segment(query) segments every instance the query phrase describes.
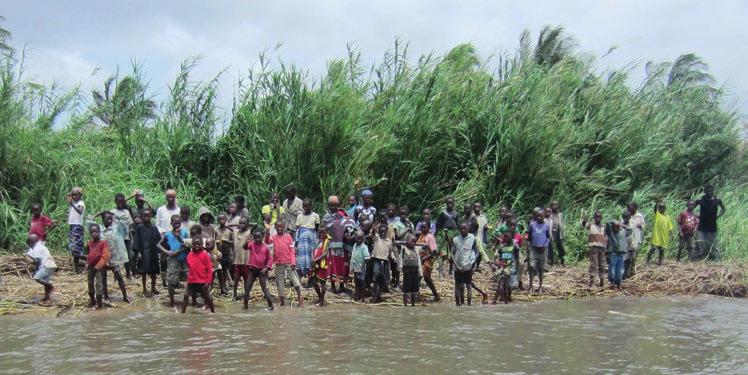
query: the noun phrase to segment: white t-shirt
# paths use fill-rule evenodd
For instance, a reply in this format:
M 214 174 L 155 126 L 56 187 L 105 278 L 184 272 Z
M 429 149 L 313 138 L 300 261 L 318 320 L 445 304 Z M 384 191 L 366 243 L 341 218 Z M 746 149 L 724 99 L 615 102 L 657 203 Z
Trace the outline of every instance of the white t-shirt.
M 156 225 L 160 232 L 163 233 L 171 231 L 172 229 L 170 221 L 172 216 L 180 214 L 180 207 L 176 204 L 174 209 L 168 209 L 166 205 L 158 207 L 156 214 Z
M 47 247 L 39 240 L 34 246 L 28 250 L 27 255 L 35 259 L 41 259 L 41 266 L 48 268 L 58 268 L 54 261 Z
M 71 206 L 69 206 L 68 219 L 68 224 L 73 225 L 82 225 L 84 216 L 85 209 L 85 205 L 82 199 L 76 202 L 73 202 Z M 80 214 L 72 207 L 76 207 L 82 210 Z

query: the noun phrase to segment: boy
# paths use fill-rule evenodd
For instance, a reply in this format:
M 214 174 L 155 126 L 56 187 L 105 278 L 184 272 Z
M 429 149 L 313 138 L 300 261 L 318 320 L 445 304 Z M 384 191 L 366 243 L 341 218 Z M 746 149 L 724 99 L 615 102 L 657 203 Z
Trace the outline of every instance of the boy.
M 528 238 L 530 245 L 530 257 L 529 278 L 529 290 L 532 291 L 533 287 L 534 276 L 537 275 L 539 281 L 537 292 L 542 294 L 543 277 L 546 257 L 545 253 L 551 238 L 549 225 L 545 221 L 544 211 L 541 208 L 534 210 L 534 219 L 529 225 L 528 234 Z
M 385 272 L 389 267 L 389 260 L 394 250 L 394 245 L 392 240 L 388 235 L 388 230 L 387 225 L 379 225 L 377 228 L 377 234 L 375 238 L 371 256 L 373 268 L 372 274 L 373 292 L 371 303 L 382 303 L 381 294 L 387 283 Z
M 655 203 L 654 210 L 654 219 L 652 231 L 651 246 L 647 254 L 646 263 L 649 264 L 654 253 L 656 250 L 658 253 L 658 258 L 657 265 L 661 267 L 664 255 L 664 249 L 668 248 L 670 231 L 674 228 L 670 219 L 665 213 L 667 207 L 662 200 L 658 198 Z
M 501 234 L 497 241 L 499 248 L 494 258 L 494 262 L 491 266 L 496 275 L 500 278 L 502 274 L 508 274 L 509 278 L 509 290 L 505 291 L 507 294 L 504 302 L 507 303 L 511 301 L 511 289 L 514 283 L 514 279 L 521 275 L 517 267 L 519 263 L 520 251 L 523 241 L 522 235 L 516 231 L 516 223 L 513 219 L 506 223 L 506 229 Z M 497 289 L 492 302 L 495 305 L 500 295 L 500 290 L 497 285 Z M 519 282 L 519 288 L 522 289 L 521 276 Z
M 443 267 L 445 262 L 448 262 L 451 256 L 453 246 L 452 245 L 451 240 L 454 235 L 457 228 L 458 218 L 458 214 L 454 209 L 455 202 L 453 196 L 447 196 L 445 203 L 446 207 L 439 215 L 437 219 L 435 237 L 439 238 L 439 234 L 442 233 L 443 246 L 440 246 L 440 255 L 442 259 L 439 270 L 441 276 L 443 277 Z M 449 265 L 449 272 L 451 275 L 453 266 L 451 262 Z
M 284 226 L 293 238 L 297 229 L 296 223 L 299 215 L 303 213 L 303 202 L 300 198 L 296 196 L 296 189 L 295 185 L 288 185 L 285 190 L 285 194 L 286 198 L 283 202 L 284 214 L 283 218 Z
M 355 243 L 352 250 L 350 264 L 350 271 L 354 276 L 354 301 L 363 301 L 364 297 L 365 265 L 370 258 L 369 251 L 367 246 L 364 242 L 365 238 L 364 232 L 358 229 L 355 233 Z
M 695 233 L 699 223 L 699 218 L 694 214 L 694 209 L 696 205 L 694 200 L 688 200 L 686 206 L 686 210 L 680 213 L 676 220 L 679 227 L 679 242 L 676 259 L 680 261 L 682 250 L 685 248 L 690 261 L 696 261 L 698 257 L 695 251 Z
M 478 226 L 476 236 L 482 243 L 484 245 L 488 245 L 487 230 L 488 219 L 482 210 L 482 204 L 479 202 L 475 202 L 473 205 L 473 211 Z M 488 258 L 485 259 L 488 260 Z
M 219 281 L 220 293 L 222 295 L 228 295 L 226 288 L 226 282 L 221 264 L 221 259 L 222 255 L 216 247 L 216 241 L 212 238 L 203 236 L 204 249 L 210 258 L 213 271 L 209 286 L 209 290 L 212 290 L 216 275 Z M 188 263 L 188 273 L 189 271 L 189 261 Z M 189 279 L 189 272 L 188 277 Z
M 602 212 L 596 211 L 593 216 L 594 222 L 588 223 L 586 217 L 582 222 L 582 226 L 588 233 L 588 238 L 589 260 L 590 264 L 589 269 L 589 278 L 588 287 L 591 288 L 596 274 L 599 276 L 599 286 L 601 289 L 604 285 L 605 261 L 605 248 L 606 244 L 605 229 L 602 223 Z
M 173 215 L 171 219 L 171 226 L 172 230 L 164 234 L 163 239 L 159 245 L 159 249 L 167 256 L 167 272 L 166 279 L 170 303 L 170 307 L 174 308 L 174 292 L 182 277 L 187 271 L 187 266 L 186 261 L 187 251 L 185 251 L 184 240 L 188 238 L 189 234 L 187 230 L 181 227 L 182 219 L 179 215 Z
M 43 303 L 51 302 L 51 294 L 54 288 L 51 279 L 54 272 L 57 267 L 48 249 L 40 238 L 35 233 L 29 233 L 27 240 L 27 244 L 29 248 L 26 254 L 29 257 L 35 262 L 36 268 L 33 279 L 44 287 L 44 298 L 40 301 Z
M 281 306 L 285 306 L 285 282 L 287 277 L 290 279 L 291 283 L 297 294 L 298 306 L 303 308 L 303 299 L 301 293 L 301 286 L 298 275 L 296 271 L 296 257 L 294 248 L 293 239 L 290 234 L 285 232 L 283 221 L 280 220 L 275 223 L 276 234 L 272 235 L 266 232 L 265 243 L 272 246 L 273 252 L 272 256 L 275 269 L 276 286 Z
M 326 280 L 328 276 L 327 267 L 327 260 L 329 243 L 329 239 L 325 228 L 321 227 L 318 233 L 318 240 L 319 246 L 313 251 L 312 258 L 312 268 L 309 277 L 317 295 L 318 299 L 315 304 L 321 308 L 325 304 L 324 299 L 326 292 Z
M 612 288 L 613 287 L 620 290 L 623 277 L 623 259 L 627 251 L 627 244 L 628 238 L 631 234 L 632 230 L 629 228 L 623 227 L 619 221 L 612 221 L 607 237 L 608 239 L 607 246 L 610 253 L 610 263 L 608 273 L 608 278 Z
M 438 256 L 436 240 L 430 230 L 432 226 L 430 222 L 425 221 L 421 227 L 418 239 L 417 239 L 416 243 L 419 247 L 422 267 L 422 274 L 424 281 L 431 291 L 433 296 L 433 302 L 439 302 L 440 298 L 431 276 L 433 268 L 434 259 Z
M 708 184 L 704 186 L 704 195 L 694 204 L 699 207 L 699 224 L 697 228 L 697 233 L 698 259 L 720 260 L 721 256 L 717 241 L 717 220 L 727 211 L 721 199 L 715 196 L 715 190 L 713 185 Z
M 191 252 L 187 255 L 186 259 L 189 269 L 186 292 L 183 298 L 183 303 L 181 307 L 181 313 L 185 313 L 190 296 L 195 299 L 198 294 L 202 294 L 205 304 L 210 310 L 211 314 L 215 312 L 213 301 L 209 292 L 209 285 L 211 281 L 213 271 L 210 256 L 204 249 L 204 238 L 202 234 L 193 237 L 191 241 Z
M 162 235 L 158 228 L 152 224 L 152 213 L 151 209 L 145 209 L 141 217 L 142 222 L 136 226 L 134 239 L 133 248 L 141 256 L 138 271 L 141 275 L 143 293 L 144 297 L 148 297 L 160 294 L 156 287 L 156 279 L 160 272 L 160 254 L 159 245 L 162 240 Z M 146 292 L 146 277 L 149 275 L 151 279 L 151 295 Z
M 236 214 L 241 217 L 244 217 L 248 219 L 250 218 L 249 212 L 247 207 L 246 206 L 246 201 L 244 196 L 242 195 L 237 195 L 235 198 L 234 202 Z
M 635 275 L 636 258 L 643 242 L 643 235 L 646 228 L 646 221 L 644 215 L 638 211 L 638 204 L 635 202 L 631 202 L 626 206 L 631 216 L 630 221 L 630 226 L 632 230 L 631 242 L 631 246 L 629 249 L 628 265 L 625 269 L 625 277 L 627 278 Z
M 110 256 L 107 268 L 112 270 L 114 279 L 118 284 L 122 293 L 123 302 L 132 303 L 131 299 L 127 295 L 126 285 L 121 273 L 121 269 L 128 261 L 127 249 L 125 244 L 124 237 L 129 234 L 129 229 L 122 220 L 114 224 L 114 215 L 108 211 L 102 212 L 102 221 L 105 229 L 101 232 L 101 238 L 107 242 L 110 250 Z M 104 297 L 105 302 L 109 300 L 108 292 L 106 270 L 102 278 Z
M 117 193 L 115 196 L 115 208 L 109 211 L 113 215 L 114 225 L 122 239 L 127 257 L 127 261 L 124 263 L 125 273 L 128 280 L 132 280 L 132 274 L 134 271 L 135 257 L 132 250 L 132 226 L 134 222 L 130 209 L 127 205 L 125 196 L 121 193 Z
M 217 247 L 221 255 L 220 262 L 220 273 L 219 277 L 223 279 L 224 285 L 221 289 L 221 295 L 228 295 L 227 289 L 225 288 L 225 284 L 232 275 L 234 255 L 233 236 L 233 231 L 227 227 L 227 218 L 226 214 L 220 214 L 218 217 L 218 226 L 216 229 L 216 241 Z
M 453 255 L 452 262 L 454 266 L 455 295 L 455 299 L 457 306 L 465 305 L 465 289 L 467 286 L 467 301 L 468 307 L 472 302 L 472 276 L 479 252 L 478 250 L 477 239 L 473 234 L 469 233 L 469 227 L 467 223 L 463 222 L 459 226 L 460 234 L 452 239 L 453 247 Z
M 190 215 L 191 217 L 191 210 L 190 206 L 186 205 L 180 206 L 180 211 L 179 215 L 181 220 L 181 228 L 185 229 L 189 233 L 191 229 L 195 224 L 195 222 L 191 220 Z
M 234 269 L 234 273 L 233 278 L 234 282 L 233 287 L 233 296 L 234 300 L 238 300 L 237 293 L 238 283 L 241 278 L 246 285 L 246 283 L 249 277 L 249 255 L 247 245 L 253 233 L 249 230 L 248 219 L 244 217 L 240 217 L 238 223 L 238 227 L 233 236 L 233 249 L 234 257 L 233 261 Z
M 226 214 L 227 212 L 227 226 L 231 229 L 236 229 L 239 225 L 239 220 L 243 217 L 237 211 L 237 207 L 236 203 L 230 203 L 227 207 Z M 248 219 L 247 217 L 244 218 Z
M 419 251 L 415 249 L 415 238 L 411 233 L 405 236 L 405 245 L 401 247 L 400 256 L 400 264 L 402 265 L 403 281 L 402 294 L 403 292 L 403 306 L 407 306 L 409 299 L 412 307 L 414 306 L 418 296 L 420 279 L 422 272 Z
M 263 242 L 263 232 L 260 230 L 255 230 L 252 235 L 253 240 L 246 245 L 249 251 L 249 277 L 245 283 L 244 296 L 244 310 L 248 309 L 249 296 L 253 285 L 256 279 L 259 279 L 260 284 L 264 297 L 268 304 L 268 311 L 274 310 L 273 304 L 267 286 L 268 273 L 273 267 L 273 258 L 268 247 Z
M 396 221 L 389 225 L 393 227 L 395 234 L 395 241 L 405 241 L 406 237 L 414 235 L 414 226 L 409 218 L 409 210 L 405 205 L 399 209 L 399 216 Z M 391 265 L 391 273 L 392 277 L 391 284 L 392 288 L 400 288 L 400 269 L 403 265 L 400 261 L 400 256 L 398 253 L 398 256 L 391 260 L 390 267 Z
M 42 242 L 46 242 L 46 236 L 49 231 L 58 224 L 47 216 L 42 214 L 41 204 L 37 203 L 32 203 L 30 210 L 32 215 L 30 221 L 29 231 L 28 233 L 29 235 L 33 234 L 36 235 L 38 240 Z
M 87 271 L 88 291 L 90 299 L 89 308 L 93 308 L 97 310 L 102 308 L 103 290 L 103 284 L 102 280 L 109 260 L 110 254 L 108 242 L 100 239 L 100 228 L 98 224 L 91 224 L 88 229 L 92 240 L 88 242 L 88 249 L 87 262 L 84 271 Z
M 68 203 L 69 245 L 69 249 L 70 253 L 73 258 L 73 265 L 75 273 L 80 273 L 79 266 L 80 257 L 82 257 L 84 245 L 84 229 L 83 224 L 85 208 L 85 205 L 82 199 L 82 189 L 79 187 L 74 187 L 66 197 Z
M 279 194 L 274 191 L 271 195 L 269 204 L 263 206 L 261 212 L 265 222 L 267 229 L 274 230 L 274 226 L 276 222 L 279 218 L 282 219 L 285 212 L 284 207 L 279 204 Z
M 433 236 L 436 232 L 436 226 L 435 222 L 431 220 L 431 213 L 432 215 L 431 209 L 427 208 L 423 208 L 422 213 L 421 220 L 417 223 L 415 229 L 415 233 L 421 233 L 421 226 L 425 223 L 430 223 L 429 231 Z
M 555 253 L 561 266 L 565 266 L 565 250 L 563 242 L 564 240 L 564 234 L 565 226 L 562 212 L 560 210 L 560 204 L 556 201 L 552 201 L 550 205 L 550 217 L 552 224 L 551 230 L 552 236 L 553 250 Z

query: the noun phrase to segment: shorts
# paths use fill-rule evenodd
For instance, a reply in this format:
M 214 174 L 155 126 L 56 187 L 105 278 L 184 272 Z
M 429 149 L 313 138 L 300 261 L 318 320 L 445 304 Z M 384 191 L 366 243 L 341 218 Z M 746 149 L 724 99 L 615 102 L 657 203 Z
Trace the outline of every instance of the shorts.
M 173 286 L 177 286 L 181 280 L 186 279 L 188 270 L 187 263 L 179 260 L 175 257 L 169 257 L 167 261 L 167 271 L 166 280 L 168 285 Z
M 403 278 L 402 293 L 419 293 L 419 288 L 420 280 L 418 267 L 408 266 L 404 266 L 402 270 L 403 274 Z
M 468 284 L 472 283 L 472 278 L 473 272 L 472 270 L 468 271 L 461 271 L 455 270 L 454 273 L 454 279 L 456 284 Z
M 545 247 L 530 247 L 530 266 L 534 271 L 535 273 L 542 272 L 545 268 L 546 259 L 545 255 L 546 249 Z
M 243 265 L 235 264 L 234 267 L 234 280 L 236 280 L 240 278 L 248 279 L 249 275 L 250 268 L 249 265 Z
M 201 294 L 202 294 L 204 288 L 206 284 L 202 283 L 189 283 L 188 286 L 189 293 L 194 295 Z
M 51 281 L 52 276 L 55 270 L 54 268 L 49 268 L 41 266 L 34 274 L 33 277 L 34 280 L 39 281 L 45 283 L 50 283 Z

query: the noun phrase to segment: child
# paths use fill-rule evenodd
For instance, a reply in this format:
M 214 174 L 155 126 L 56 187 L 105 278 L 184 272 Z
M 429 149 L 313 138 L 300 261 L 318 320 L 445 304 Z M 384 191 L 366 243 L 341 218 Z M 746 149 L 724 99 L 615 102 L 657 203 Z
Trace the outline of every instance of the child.
M 312 266 L 311 273 L 309 277 L 316 292 L 318 297 L 316 305 L 320 307 L 324 306 L 325 302 L 324 299 L 326 292 L 326 280 L 328 276 L 327 263 L 329 244 L 329 240 L 326 229 L 324 227 L 320 227 L 318 233 L 318 241 L 319 245 L 314 251 L 312 257 Z
M 362 204 L 357 208 L 360 208 L 358 215 L 356 218 L 359 224 L 364 221 L 367 220 L 374 222 L 376 218 L 377 209 L 373 205 L 373 193 L 370 189 L 366 189 L 361 192 Z
M 404 242 L 406 237 L 414 235 L 415 231 L 412 223 L 409 218 L 409 210 L 406 206 L 402 206 L 399 210 L 399 216 L 396 216 L 397 220 L 390 224 L 394 230 L 395 234 L 395 240 Z M 392 276 L 391 285 L 392 288 L 399 288 L 400 284 L 400 270 L 402 266 L 400 252 L 399 250 L 397 255 L 390 263 Z
M 274 191 L 271 195 L 269 204 L 263 206 L 261 212 L 267 229 L 272 231 L 276 222 L 279 218 L 283 219 L 282 218 L 285 212 L 284 208 L 280 204 L 279 194 Z
M 110 255 L 109 245 L 107 241 L 103 241 L 100 236 L 100 228 L 98 224 L 91 224 L 88 229 L 92 240 L 88 242 L 88 248 L 87 263 L 83 270 L 87 270 L 88 290 L 90 301 L 89 306 L 97 310 L 102 308 L 103 290 L 103 284 L 102 280 L 106 270 Z
M 29 248 L 26 254 L 28 256 L 36 263 L 36 269 L 33 276 L 33 279 L 44 287 L 44 297 L 41 302 L 46 303 L 51 301 L 51 294 L 54 288 L 51 279 L 55 270 L 57 267 L 48 249 L 38 235 L 30 232 L 27 239 L 27 244 Z
M 676 221 L 677 221 L 679 228 L 679 242 L 676 259 L 680 261 L 682 250 L 685 248 L 690 261 L 695 261 L 699 258 L 695 252 L 695 244 L 694 235 L 699 224 L 699 220 L 694 211 L 696 204 L 694 200 L 688 200 L 686 206 L 686 210 L 680 213 Z
M 140 254 L 141 258 L 139 265 L 138 271 L 141 275 L 142 283 L 142 288 L 144 297 L 149 297 L 160 294 L 156 287 L 156 279 L 160 272 L 160 253 L 159 245 L 162 240 L 162 236 L 158 228 L 152 224 L 152 213 L 151 209 L 145 209 L 141 218 L 142 222 L 136 226 L 133 247 L 136 252 Z M 149 295 L 146 290 L 146 278 L 148 275 L 151 279 L 151 292 Z
M 213 215 L 208 208 L 203 206 L 199 208 L 198 215 L 198 223 L 201 228 L 201 232 L 204 238 L 204 239 L 211 238 L 215 243 L 216 237 L 216 233 L 215 228 L 213 224 L 215 220 Z
M 117 193 L 115 196 L 115 208 L 109 211 L 113 216 L 114 222 L 114 226 L 120 233 L 125 249 L 127 260 L 124 264 L 125 274 L 128 280 L 132 280 L 133 267 L 135 258 L 132 249 L 132 241 L 131 232 L 133 223 L 134 223 L 130 208 L 127 205 L 125 196 L 121 193 Z
M 168 189 L 165 193 L 166 204 L 159 207 L 156 211 L 156 225 L 163 234 L 171 230 L 171 218 L 172 216 L 181 214 L 181 210 L 176 201 L 176 191 L 172 189 Z
M 433 296 L 433 302 L 439 302 L 440 298 L 432 279 L 432 273 L 434 260 L 438 255 L 436 240 L 431 231 L 432 226 L 429 221 L 425 221 L 420 228 L 419 236 L 416 242 L 417 246 L 419 246 L 422 269 L 421 275 L 422 274 L 424 281 L 431 291 Z
M 253 233 L 249 230 L 248 219 L 244 217 L 240 217 L 238 223 L 238 227 L 236 231 L 233 235 L 233 249 L 234 257 L 233 261 L 234 269 L 234 273 L 233 296 L 234 300 L 238 300 L 237 291 L 239 281 L 241 278 L 246 285 L 249 277 L 249 259 L 250 255 L 247 249 L 247 244 Z
M 181 228 L 186 230 L 189 233 L 193 225 L 196 223 L 190 219 L 191 214 L 191 210 L 190 206 L 186 205 L 180 206 L 180 211 L 179 215 L 181 219 Z
M 304 212 L 303 207 L 303 202 L 300 198 L 296 196 L 296 187 L 293 185 L 289 185 L 284 189 L 286 198 L 283 202 L 283 206 L 285 213 L 283 217 L 284 218 L 283 222 L 286 229 L 291 235 L 293 237 L 295 237 L 295 233 L 297 229 L 297 224 L 298 216 Z
M 275 274 L 277 291 L 280 301 L 280 306 L 285 306 L 285 286 L 286 276 L 290 279 L 291 283 L 297 294 L 298 302 L 298 307 L 303 307 L 303 299 L 301 295 L 301 286 L 298 275 L 296 271 L 296 257 L 294 247 L 293 240 L 290 234 L 284 231 L 284 224 L 282 220 L 278 220 L 275 224 L 276 234 L 272 235 L 266 232 L 265 243 L 272 246 L 273 252 L 273 263 L 275 266 Z
M 250 217 L 248 208 L 246 206 L 246 200 L 244 196 L 242 195 L 237 195 L 235 198 L 234 202 L 236 214 L 240 216 L 240 217 L 244 217 L 248 219 Z
M 218 217 L 218 226 L 216 229 L 216 241 L 217 247 L 220 252 L 220 266 L 219 277 L 223 278 L 224 285 L 221 289 L 221 295 L 228 295 L 227 289 L 225 287 L 226 283 L 232 275 L 234 258 L 233 231 L 227 225 L 227 214 L 220 214 Z
M 553 240 L 554 236 L 553 229 L 553 220 L 551 217 L 551 209 L 547 208 L 543 210 L 543 221 L 548 227 L 549 232 L 550 236 L 548 244 L 546 248 L 545 255 L 546 265 L 555 265 L 554 244 Z M 544 271 L 547 272 L 547 269 L 544 268 Z
M 669 241 L 669 235 L 673 227 L 671 220 L 665 213 L 666 209 L 666 205 L 661 199 L 657 199 L 654 208 L 654 220 L 652 232 L 651 245 L 647 255 L 646 263 L 649 264 L 654 253 L 656 250 L 658 253 L 658 258 L 657 265 L 661 266 L 664 255 L 664 249 L 668 247 Z
M 487 228 L 488 220 L 487 216 L 483 213 L 482 208 L 482 204 L 479 202 L 475 202 L 473 205 L 473 212 L 475 216 L 478 225 L 476 237 L 481 241 L 484 246 L 487 246 L 488 244 Z M 488 258 L 485 259 L 488 261 Z
M 587 230 L 588 234 L 589 262 L 590 262 L 589 271 L 589 278 L 588 287 L 591 288 L 596 274 L 599 276 L 599 286 L 601 289 L 604 285 L 605 261 L 605 250 L 606 244 L 605 229 L 602 223 L 602 214 L 600 211 L 596 211 L 593 216 L 594 222 L 588 223 L 586 217 L 582 222 L 582 226 Z
M 379 225 L 377 228 L 377 234 L 375 238 L 371 255 L 373 269 L 372 273 L 373 291 L 371 302 L 376 303 L 382 302 L 381 294 L 387 283 L 386 276 L 386 271 L 389 267 L 389 261 L 391 254 L 395 252 L 393 240 L 388 235 L 388 229 L 386 225 Z
M 553 237 L 552 239 L 553 251 L 557 257 L 561 266 L 565 266 L 565 250 L 563 242 L 564 238 L 564 228 L 565 230 L 563 215 L 560 209 L 560 205 L 556 200 L 550 203 L 550 218 L 552 223 L 551 232 Z
M 198 294 L 202 294 L 205 304 L 210 310 L 211 314 L 215 312 L 213 301 L 209 292 L 209 287 L 213 272 L 210 256 L 204 249 L 204 238 L 202 234 L 192 238 L 191 245 L 191 252 L 187 255 L 186 260 L 189 268 L 186 292 L 183 298 L 183 303 L 181 309 L 181 313 L 185 313 L 190 296 L 194 300 Z
M 621 222 L 617 221 L 613 221 L 610 226 L 607 237 L 608 239 L 607 246 L 610 253 L 610 263 L 608 273 L 608 278 L 611 286 L 621 290 L 621 286 L 623 277 L 623 263 L 624 257 L 627 251 L 627 246 L 628 238 L 631 234 L 631 229 L 623 226 Z
M 121 221 L 114 223 L 114 215 L 108 211 L 102 212 L 102 221 L 105 229 L 101 232 L 101 238 L 108 243 L 110 251 L 110 256 L 107 268 L 112 270 L 114 279 L 118 284 L 122 293 L 123 301 L 129 303 L 133 302 L 127 296 L 126 285 L 121 273 L 121 268 L 129 260 L 126 246 L 124 241 L 124 237 L 129 234 L 129 230 L 125 223 Z M 104 296 L 104 300 L 109 301 L 106 271 L 102 278 Z
M 355 234 L 355 243 L 352 250 L 350 265 L 350 271 L 354 276 L 354 301 L 363 301 L 364 297 L 365 266 L 370 257 L 368 248 L 364 242 L 365 238 L 364 232 L 358 229 Z
M 469 233 L 469 227 L 468 223 L 464 222 L 459 225 L 460 234 L 452 239 L 453 247 L 452 263 L 454 267 L 455 299 L 457 306 L 465 305 L 465 289 L 467 286 L 467 301 L 468 307 L 472 302 L 472 290 L 471 285 L 473 272 L 478 255 L 477 239 L 473 234 Z
M 303 212 L 297 216 L 296 222 L 295 245 L 297 253 L 297 269 L 301 275 L 308 275 L 312 265 L 312 254 L 317 245 L 317 232 L 320 226 L 320 216 L 316 213 L 312 212 L 310 199 L 303 199 L 302 204 Z
M 453 246 L 451 240 L 456 233 L 458 220 L 458 214 L 454 209 L 455 202 L 453 197 L 449 196 L 446 199 L 446 207 L 440 214 L 437 219 L 435 237 L 439 238 L 439 233 L 443 234 L 443 246 L 440 246 L 440 255 L 442 259 L 439 271 L 441 276 L 443 277 L 443 267 L 444 263 L 451 259 L 451 255 Z M 452 273 L 453 266 L 451 262 L 449 265 L 449 273 Z
M 643 242 L 643 235 L 646 228 L 646 221 L 644 215 L 638 211 L 638 204 L 635 202 L 631 202 L 626 206 L 631 216 L 630 221 L 630 226 L 632 230 L 631 245 L 628 252 L 628 264 L 625 268 L 625 277 L 627 278 L 635 275 L 636 258 L 641 246 Z
M 221 261 L 222 255 L 216 247 L 216 242 L 213 238 L 203 235 L 204 247 L 205 252 L 210 256 L 212 269 L 213 269 L 209 286 L 212 290 L 216 276 L 218 277 L 220 290 L 221 295 L 227 295 L 226 284 L 222 268 Z M 188 263 L 188 271 L 189 269 L 189 261 Z M 188 277 L 189 279 L 189 272 Z
M 544 211 L 541 209 L 536 209 L 534 213 L 534 220 L 530 223 L 528 233 L 528 239 L 531 246 L 530 251 L 529 287 L 531 292 L 535 274 L 538 276 L 539 283 L 537 292 L 542 293 L 543 276 L 546 257 L 545 253 L 551 238 L 549 226 L 545 221 Z
M 32 234 L 36 235 L 38 240 L 42 242 L 46 242 L 46 238 L 47 234 L 51 229 L 55 227 L 57 223 L 51 219 L 47 216 L 42 214 L 41 204 L 37 203 L 33 203 L 30 210 L 32 215 L 31 217 L 28 235 Z
M 171 224 L 172 230 L 164 234 L 163 239 L 159 245 L 159 249 L 167 256 L 167 272 L 166 279 L 170 303 L 170 307 L 174 308 L 174 290 L 179 284 L 182 274 L 187 273 L 187 268 L 186 259 L 187 253 L 184 246 L 184 240 L 188 238 L 189 234 L 187 230 L 181 227 L 182 221 L 180 215 L 173 215 L 171 219 Z
M 236 229 L 239 225 L 239 221 L 243 216 L 238 213 L 236 203 L 230 203 L 227 208 L 226 212 L 227 214 L 227 226 L 232 229 Z
M 83 222 L 85 207 L 82 197 L 83 192 L 80 187 L 74 187 L 66 197 L 69 206 L 68 211 L 69 237 L 69 249 L 70 253 L 73 258 L 73 265 L 75 273 L 80 273 L 79 266 L 80 257 L 82 257 L 84 244 L 84 233 Z
M 274 308 L 267 286 L 268 273 L 273 267 L 273 260 L 268 247 L 263 243 L 262 238 L 263 232 L 256 229 L 252 235 L 253 240 L 246 245 L 249 251 L 249 277 L 245 283 L 244 296 L 244 309 L 248 309 L 249 295 L 255 280 L 259 279 L 260 284 L 264 297 L 267 301 L 268 305 L 268 310 L 272 311 Z
M 426 223 L 430 223 L 430 229 L 429 231 L 433 236 L 436 232 L 436 226 L 435 222 L 430 219 L 432 214 L 431 209 L 427 208 L 423 208 L 422 213 L 421 220 L 417 223 L 415 229 L 415 233 L 420 234 L 421 232 L 421 226 Z
M 523 242 L 522 235 L 516 229 L 516 221 L 510 219 L 506 224 L 506 230 L 500 234 L 497 244 L 500 249 L 496 252 L 492 269 L 495 273 L 497 283 L 500 277 L 504 275 L 509 277 L 509 290 L 505 291 L 506 297 L 504 302 L 507 303 L 511 301 L 511 288 L 515 283 L 513 279 L 517 278 L 520 274 L 516 266 L 519 264 L 520 255 L 520 248 Z M 501 292 L 498 286 L 492 303 L 495 305 Z M 519 281 L 520 288 L 521 290 L 521 278 Z
M 412 234 L 408 234 L 405 238 L 405 245 L 401 247 L 400 258 L 400 263 L 402 264 L 403 284 L 402 290 L 403 296 L 403 305 L 407 306 L 409 299 L 411 306 L 415 306 L 419 291 L 420 278 L 422 275 L 422 268 L 421 259 L 419 255 L 419 251 L 415 249 L 415 238 Z

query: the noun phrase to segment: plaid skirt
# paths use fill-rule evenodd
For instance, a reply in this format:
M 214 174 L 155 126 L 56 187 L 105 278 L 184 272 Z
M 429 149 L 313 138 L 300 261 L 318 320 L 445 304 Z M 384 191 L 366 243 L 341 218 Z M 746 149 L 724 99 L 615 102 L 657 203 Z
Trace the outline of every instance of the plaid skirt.
M 70 253 L 74 256 L 80 256 L 83 254 L 84 244 L 84 229 L 82 225 L 76 224 L 71 224 L 69 231 L 69 246 L 68 246 Z
M 312 254 L 317 245 L 317 234 L 315 230 L 310 228 L 298 228 L 296 236 L 297 268 L 304 273 L 311 269 L 312 258 Z

